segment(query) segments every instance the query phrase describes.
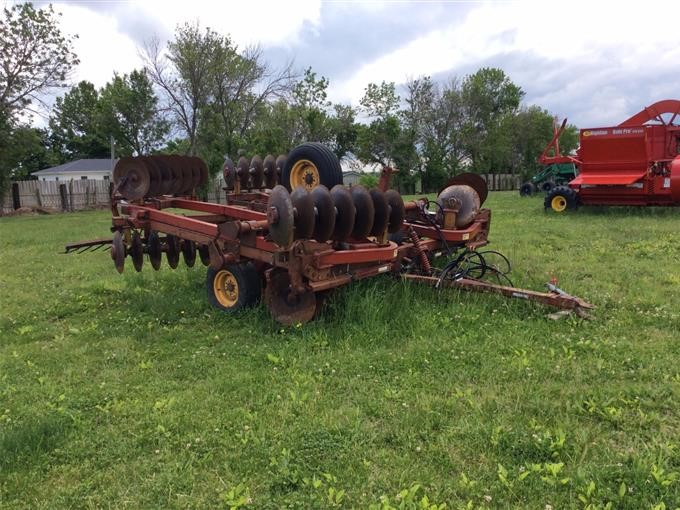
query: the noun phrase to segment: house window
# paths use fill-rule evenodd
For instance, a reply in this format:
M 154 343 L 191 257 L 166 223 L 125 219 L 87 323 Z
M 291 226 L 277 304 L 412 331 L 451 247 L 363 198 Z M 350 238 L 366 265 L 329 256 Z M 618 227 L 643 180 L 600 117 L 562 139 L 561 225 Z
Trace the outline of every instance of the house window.
M 57 177 L 59 176 L 55 177 L 55 181 L 59 181 L 59 177 Z
M 104 175 L 103 179 L 105 180 L 103 181 L 108 181 L 110 180 L 110 176 L 108 175 Z
M 81 180 L 86 180 L 89 178 L 86 176 L 81 176 Z

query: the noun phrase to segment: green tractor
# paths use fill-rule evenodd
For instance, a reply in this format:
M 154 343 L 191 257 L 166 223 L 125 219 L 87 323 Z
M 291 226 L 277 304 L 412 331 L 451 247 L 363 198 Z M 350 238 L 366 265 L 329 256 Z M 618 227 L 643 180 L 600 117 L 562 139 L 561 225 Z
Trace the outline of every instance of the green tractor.
M 565 156 L 561 155 L 559 145 L 559 138 L 565 128 L 568 120 L 565 118 L 560 127 L 555 122 L 554 129 L 554 134 L 552 139 L 547 145 L 537 161 L 542 165 L 541 170 L 537 173 L 528 181 L 522 184 L 519 190 L 520 196 L 530 196 L 538 190 L 548 193 L 555 187 L 561 185 L 566 185 L 578 175 L 577 160 L 571 156 Z M 552 152 L 552 156 L 548 154 Z
M 522 184 L 519 191 L 521 196 L 530 196 L 539 190 L 546 192 L 550 192 L 555 186 L 565 185 L 575 178 L 578 172 L 574 163 L 570 162 L 567 163 L 554 163 L 546 165 L 528 181 Z

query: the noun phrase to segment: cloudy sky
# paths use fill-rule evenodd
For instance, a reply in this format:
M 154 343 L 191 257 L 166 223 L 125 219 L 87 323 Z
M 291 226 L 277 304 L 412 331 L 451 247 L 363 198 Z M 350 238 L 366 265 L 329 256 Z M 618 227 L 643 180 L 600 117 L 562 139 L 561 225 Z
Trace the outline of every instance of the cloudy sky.
M 191 20 L 230 36 L 240 47 L 259 42 L 270 64 L 281 65 L 292 58 L 300 71 L 309 66 L 330 80 L 330 100 L 357 104 L 367 83 L 384 80 L 402 83 L 409 78 L 427 74 L 438 80 L 465 76 L 484 66 L 500 67 L 526 92 L 525 103 L 539 105 L 583 128 L 615 124 L 657 100 L 680 97 L 680 46 L 676 28 L 680 13 L 680 1 L 612 2 L 602 0 L 470 2 L 414 1 L 340 1 L 180 0 L 97 1 L 85 0 L 53 3 L 62 15 L 62 28 L 69 33 L 77 33 L 76 51 L 81 61 L 73 80 L 86 79 L 101 87 L 115 72 L 124 73 L 141 66 L 138 48 L 153 35 L 168 40 L 178 24 Z

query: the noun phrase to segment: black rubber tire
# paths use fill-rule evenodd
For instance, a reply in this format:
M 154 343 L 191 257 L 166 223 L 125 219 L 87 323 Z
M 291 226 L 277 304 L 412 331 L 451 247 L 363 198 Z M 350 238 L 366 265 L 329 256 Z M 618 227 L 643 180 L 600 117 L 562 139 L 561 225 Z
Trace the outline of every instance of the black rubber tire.
M 535 185 L 530 182 L 526 182 L 520 186 L 519 192 L 520 196 L 531 196 L 536 190 Z
M 567 186 L 555 186 L 546 196 L 544 202 L 544 209 L 552 209 L 552 202 L 557 197 L 563 197 L 566 203 L 566 210 L 577 210 L 579 203 L 578 193 L 573 189 Z M 555 212 L 565 212 L 563 211 L 559 211 L 555 210 Z
M 541 190 L 547 193 L 548 193 L 555 188 L 555 183 L 552 181 L 546 181 L 541 184 Z
M 335 185 L 343 183 L 341 166 L 337 157 L 330 149 L 321 143 L 313 142 L 308 142 L 295 147 L 288 155 L 281 175 L 280 184 L 284 185 L 289 191 L 292 191 L 290 180 L 291 171 L 296 162 L 303 160 L 309 160 L 315 165 L 319 174 L 319 183 L 331 190 Z
M 213 307 L 226 312 L 234 312 L 245 308 L 254 306 L 260 300 L 262 291 L 262 281 L 257 271 L 252 263 L 247 262 L 245 263 L 226 265 L 221 270 L 215 270 L 211 267 L 208 267 L 206 279 L 206 288 L 209 302 Z M 214 283 L 215 278 L 223 269 L 229 271 L 234 277 L 237 283 L 238 289 L 238 297 L 235 303 L 231 306 L 225 306 L 220 302 L 215 294 Z

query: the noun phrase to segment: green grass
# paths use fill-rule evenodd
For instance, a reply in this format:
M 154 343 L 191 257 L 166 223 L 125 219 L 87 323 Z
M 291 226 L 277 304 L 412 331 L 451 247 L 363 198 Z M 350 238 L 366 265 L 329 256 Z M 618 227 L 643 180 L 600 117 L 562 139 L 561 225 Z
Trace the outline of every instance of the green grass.
M 458 293 L 440 294 L 381 276 L 335 292 L 320 320 L 290 329 L 273 323 L 263 306 L 231 317 L 210 308 L 204 293 L 205 267 L 154 270 L 147 263 L 142 273 L 116 273 L 108 254 L 59 255 L 65 242 L 107 235 L 110 220 L 105 212 L 0 218 L 0 508 L 214 508 L 246 506 L 253 508 L 368 508 L 425 508 L 423 499 L 452 508 L 658 508 L 677 509 L 680 500 L 680 209 L 587 209 L 561 216 L 543 212 L 541 198 L 521 199 L 514 193 L 492 193 L 488 203 L 492 210 L 491 246 L 511 257 L 514 283 L 539 290 L 554 275 L 562 288 L 597 305 L 594 321 L 546 319 L 546 308 L 494 296 Z

